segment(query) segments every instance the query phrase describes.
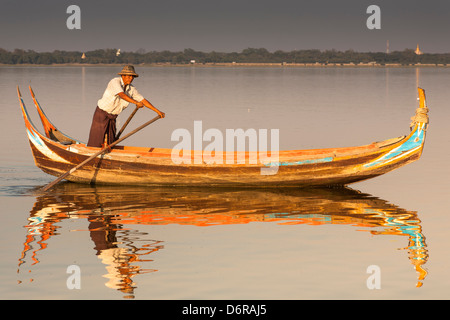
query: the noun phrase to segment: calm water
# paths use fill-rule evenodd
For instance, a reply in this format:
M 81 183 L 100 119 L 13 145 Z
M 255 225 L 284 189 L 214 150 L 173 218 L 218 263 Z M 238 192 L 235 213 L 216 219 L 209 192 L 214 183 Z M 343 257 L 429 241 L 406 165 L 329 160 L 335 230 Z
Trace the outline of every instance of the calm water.
M 16 85 L 20 87 L 34 123 L 41 127 L 28 90 L 30 84 L 52 122 L 70 136 L 86 141 L 94 108 L 107 83 L 121 69 L 110 67 L 0 67 L 1 114 L 0 167 L 1 234 L 0 297 L 4 299 L 403 299 L 450 299 L 450 249 L 448 245 L 450 176 L 448 121 L 450 117 L 448 82 L 450 78 L 450 68 L 385 68 L 375 69 L 341 68 L 136 68 L 140 76 L 134 84 L 151 102 L 166 113 L 166 117 L 126 141 L 128 145 L 172 147 L 171 134 L 177 127 L 192 130 L 194 120 L 203 120 L 203 129 L 280 129 L 280 149 L 300 149 L 359 145 L 408 134 L 409 120 L 417 106 L 417 86 L 425 87 L 430 114 L 430 124 L 424 153 L 419 161 L 384 176 L 342 189 L 308 190 L 235 190 L 110 187 L 95 187 L 63 183 L 50 193 L 42 194 L 38 189 L 54 179 L 35 167 L 27 140 L 16 94 Z M 81 289 L 68 289 L 69 266 L 78 266 L 81 276 Z M 381 289 L 368 289 L 369 266 L 378 266 Z M 128 129 L 155 117 L 149 110 L 140 110 Z M 118 121 L 123 123 L 133 106 Z

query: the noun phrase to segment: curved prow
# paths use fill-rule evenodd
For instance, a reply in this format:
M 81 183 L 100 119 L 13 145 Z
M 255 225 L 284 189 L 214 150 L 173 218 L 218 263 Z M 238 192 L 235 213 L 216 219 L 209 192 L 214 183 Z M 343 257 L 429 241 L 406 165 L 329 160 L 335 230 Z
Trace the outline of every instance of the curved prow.
M 425 90 L 421 88 L 418 88 L 419 102 L 419 106 L 416 110 L 416 112 L 415 116 L 411 118 L 412 122 L 411 121 L 410 127 L 412 128 L 416 125 L 420 125 L 425 131 L 429 123 L 428 110 L 429 112 L 426 101 Z
M 18 85 L 17 87 L 17 92 L 20 104 L 23 117 L 27 128 L 31 127 L 34 128 L 34 125 L 31 120 L 28 114 L 28 112 L 26 108 Z
M 40 134 L 33 123 L 29 115 L 24 102 L 20 91 L 19 86 L 17 86 L 17 92 L 24 121 L 28 136 L 29 140 L 39 136 Z
M 47 138 L 65 145 L 72 144 L 83 143 L 76 140 L 63 133 L 56 128 L 51 122 L 44 112 L 36 98 L 34 92 L 29 85 L 29 89 L 35 105 L 44 128 L 45 134 Z
M 52 124 L 45 114 L 36 98 L 31 86 L 29 86 L 29 89 L 35 105 L 44 128 L 45 133 L 48 138 L 52 138 L 52 131 L 57 131 L 56 127 Z
M 426 102 L 425 91 L 424 89 L 420 88 L 418 88 L 419 100 L 419 107 L 422 108 L 427 108 Z

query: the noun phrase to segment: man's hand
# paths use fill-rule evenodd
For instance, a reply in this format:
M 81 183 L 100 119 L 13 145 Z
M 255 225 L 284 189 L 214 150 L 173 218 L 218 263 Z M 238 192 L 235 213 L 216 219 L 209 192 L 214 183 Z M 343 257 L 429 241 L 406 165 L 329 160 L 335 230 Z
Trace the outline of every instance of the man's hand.
M 162 118 L 166 117 L 165 116 L 165 113 L 162 112 L 152 105 L 147 99 L 144 99 L 140 102 L 144 103 L 142 104 L 155 112 Z

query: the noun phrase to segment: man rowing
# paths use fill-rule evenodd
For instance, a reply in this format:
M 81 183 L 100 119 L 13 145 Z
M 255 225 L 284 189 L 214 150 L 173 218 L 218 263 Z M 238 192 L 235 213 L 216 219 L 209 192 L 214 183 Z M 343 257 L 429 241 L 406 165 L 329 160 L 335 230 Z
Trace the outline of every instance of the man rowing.
M 123 66 L 123 70 L 117 74 L 122 77 L 116 77 L 109 82 L 105 91 L 102 97 L 98 102 L 93 118 L 88 141 L 87 146 L 94 147 L 102 147 L 106 142 L 107 146 L 116 140 L 116 118 L 130 103 L 134 104 L 139 108 L 146 107 L 154 111 L 159 114 L 162 119 L 166 115 L 155 107 L 137 91 L 137 89 L 131 84 L 135 78 L 139 76 L 135 71 L 134 66 L 130 65 Z

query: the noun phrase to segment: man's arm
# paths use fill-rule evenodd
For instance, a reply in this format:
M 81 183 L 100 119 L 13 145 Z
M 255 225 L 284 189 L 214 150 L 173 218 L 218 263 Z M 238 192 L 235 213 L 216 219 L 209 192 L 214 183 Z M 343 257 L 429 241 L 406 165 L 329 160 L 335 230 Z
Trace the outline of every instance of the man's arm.
M 145 105 L 141 102 L 137 101 L 133 99 L 123 92 L 121 92 L 117 94 L 120 98 L 130 103 L 134 104 L 140 108 L 144 106 Z
M 127 95 L 123 92 L 121 92 L 117 95 L 122 99 L 123 99 L 128 102 L 134 104 L 139 108 L 141 108 L 144 106 L 156 112 L 157 113 L 163 118 L 165 117 L 165 113 L 162 112 L 152 105 L 148 100 L 144 99 L 140 101 L 137 101 L 133 99 Z

